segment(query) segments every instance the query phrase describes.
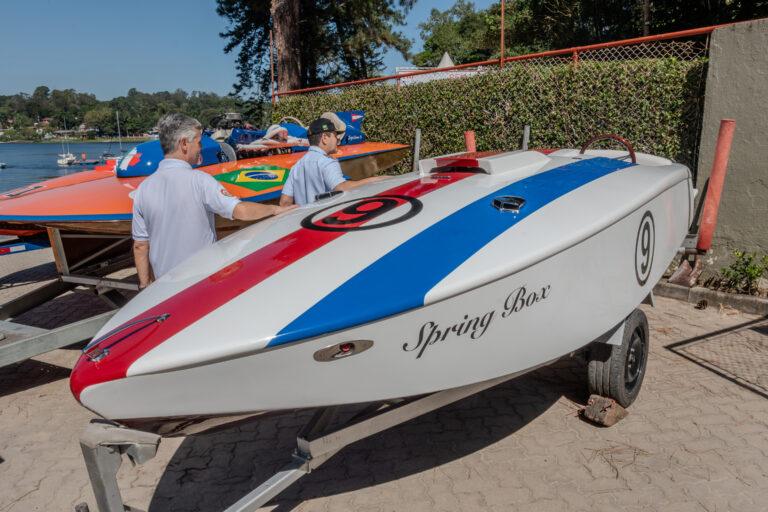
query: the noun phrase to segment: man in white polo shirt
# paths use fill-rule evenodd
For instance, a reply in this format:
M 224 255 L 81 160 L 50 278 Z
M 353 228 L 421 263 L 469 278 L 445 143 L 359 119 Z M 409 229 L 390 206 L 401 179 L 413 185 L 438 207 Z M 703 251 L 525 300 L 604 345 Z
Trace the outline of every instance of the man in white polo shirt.
M 349 181 L 345 180 L 338 161 L 328 156 L 336 152 L 338 143 L 343 136 L 343 132 L 339 132 L 331 120 L 321 117 L 310 124 L 307 131 L 310 147 L 306 154 L 293 166 L 282 191 L 280 206 L 301 205 L 314 202 L 317 195 L 333 191 L 339 191 L 350 190 L 365 184 L 379 181 L 389 178 L 385 176 L 377 176 L 355 181 Z
M 158 123 L 160 142 L 165 156 L 154 173 L 143 181 L 134 195 L 132 230 L 134 242 L 133 251 L 141 289 L 199 250 L 213 244 L 216 240 L 214 213 L 229 219 L 256 220 L 272 215 L 276 215 L 291 208 L 242 201 L 228 193 L 210 174 L 191 168 L 201 162 L 201 148 L 202 126 L 197 120 L 179 113 L 165 115 Z

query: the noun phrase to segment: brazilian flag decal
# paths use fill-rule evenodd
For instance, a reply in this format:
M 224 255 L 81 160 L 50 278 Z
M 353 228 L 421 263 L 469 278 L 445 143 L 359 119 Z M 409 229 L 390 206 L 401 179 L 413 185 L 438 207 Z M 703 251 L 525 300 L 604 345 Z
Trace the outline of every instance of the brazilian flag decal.
M 232 184 L 247 188 L 254 191 L 260 191 L 283 185 L 289 173 L 288 169 L 272 165 L 259 165 L 228 172 L 214 176 L 218 181 Z

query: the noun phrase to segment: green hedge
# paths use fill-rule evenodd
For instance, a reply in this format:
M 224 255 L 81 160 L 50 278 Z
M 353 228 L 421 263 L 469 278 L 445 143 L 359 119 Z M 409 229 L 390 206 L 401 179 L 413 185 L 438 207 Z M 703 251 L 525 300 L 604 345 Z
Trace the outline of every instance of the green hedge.
M 401 87 L 377 84 L 344 89 L 339 92 L 319 93 L 291 96 L 281 99 L 273 112 L 274 122 L 286 115 L 309 121 L 325 111 L 360 109 L 366 112 L 364 130 L 370 140 L 411 143 L 415 128 L 422 128 L 422 158 L 463 150 L 463 131 L 472 129 L 476 132 L 478 150 L 515 149 L 520 147 L 523 125 L 531 125 L 531 146 L 544 148 L 577 147 L 591 136 L 599 133 L 612 132 L 628 138 L 638 151 L 664 156 L 691 165 L 694 159 L 701 113 L 700 95 L 706 60 L 683 61 L 672 58 L 601 62 L 583 60 L 576 66 L 571 64 L 539 65 L 512 65 L 502 71 L 491 71 L 463 78 L 438 80 Z M 401 166 L 400 171 L 409 169 L 407 163 Z

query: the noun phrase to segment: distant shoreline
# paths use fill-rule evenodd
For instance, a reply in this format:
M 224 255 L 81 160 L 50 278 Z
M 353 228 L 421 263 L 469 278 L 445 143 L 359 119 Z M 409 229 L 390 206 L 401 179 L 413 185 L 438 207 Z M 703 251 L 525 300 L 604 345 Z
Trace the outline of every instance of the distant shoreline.
M 100 139 L 86 139 L 82 140 L 78 139 L 60 139 L 38 140 L 39 141 L 31 140 L 23 140 L 1 141 L 0 144 L 16 143 L 35 144 L 59 144 L 64 143 L 75 144 L 84 143 L 82 144 L 95 143 L 116 143 L 121 142 L 116 138 L 106 138 Z M 124 137 L 120 140 L 124 143 L 137 143 L 149 141 L 155 139 L 143 137 Z

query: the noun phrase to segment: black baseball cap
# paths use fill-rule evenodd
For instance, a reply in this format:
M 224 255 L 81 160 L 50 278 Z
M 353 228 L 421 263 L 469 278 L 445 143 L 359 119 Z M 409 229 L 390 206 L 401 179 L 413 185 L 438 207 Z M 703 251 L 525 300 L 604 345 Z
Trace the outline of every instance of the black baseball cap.
M 318 118 L 310 123 L 307 133 L 309 136 L 323 133 L 328 132 L 335 132 L 336 130 L 335 126 L 332 121 L 325 118 Z

